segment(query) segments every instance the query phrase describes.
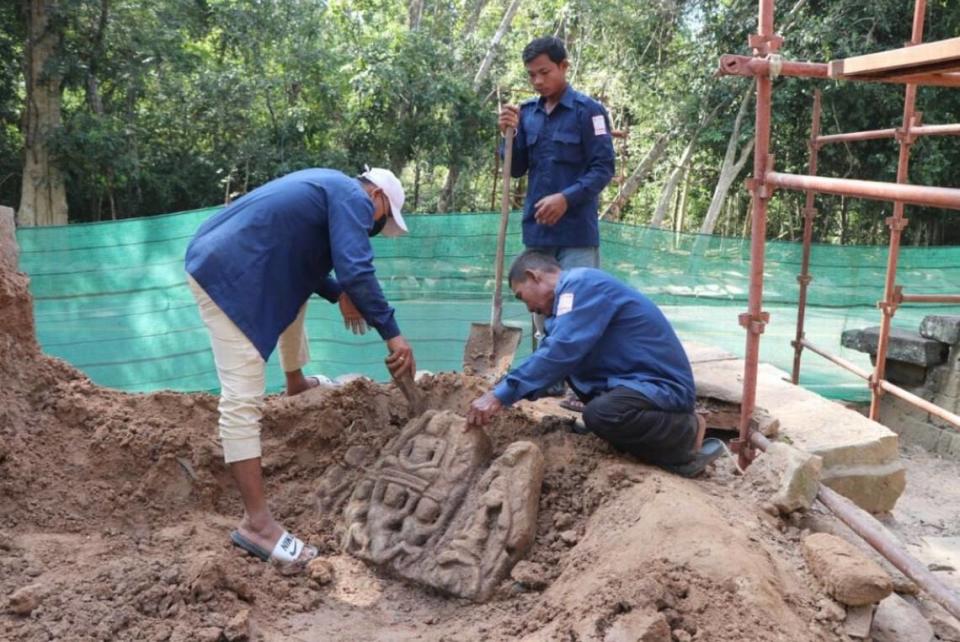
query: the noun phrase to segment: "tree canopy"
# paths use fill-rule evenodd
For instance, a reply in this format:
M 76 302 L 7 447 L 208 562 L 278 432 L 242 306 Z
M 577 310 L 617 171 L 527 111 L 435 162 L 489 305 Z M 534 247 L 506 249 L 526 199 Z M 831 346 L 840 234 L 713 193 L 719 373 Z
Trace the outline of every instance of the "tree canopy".
M 514 103 L 532 95 L 519 54 L 533 37 L 556 34 L 568 44 L 571 84 L 606 103 L 617 131 L 618 177 L 604 195 L 604 204 L 612 202 L 623 184 L 637 188 L 615 211 L 616 218 L 698 232 L 711 204 L 729 146 L 742 158 L 752 137 L 752 98 L 737 119 L 751 82 L 714 74 L 722 53 L 748 54 L 747 36 L 756 30 L 756 0 L 658 0 L 644 3 L 600 0 L 470 0 L 389 2 L 384 0 L 20 0 L 0 5 L 0 203 L 18 206 L 27 149 L 28 55 L 36 40 L 36 8 L 42 4 L 52 47 L 40 80 L 54 79 L 62 102 L 60 123 L 39 132 L 63 178 L 71 223 L 163 213 L 222 203 L 274 177 L 307 166 L 329 166 L 356 173 L 365 164 L 392 167 L 407 184 L 409 209 L 423 212 L 488 210 L 494 208 L 497 95 Z M 785 58 L 822 61 L 900 46 L 909 36 L 913 5 L 909 0 L 793 0 L 778 7 L 777 28 L 785 37 Z M 903 86 L 781 79 L 775 85 L 773 149 L 779 171 L 805 173 L 813 89 L 823 90 L 823 133 L 899 126 L 903 101 Z M 815 237 L 824 242 L 881 243 L 889 204 L 822 196 Z M 898 146 L 889 140 L 827 147 L 821 151 L 820 174 L 892 181 Z M 920 184 L 960 186 L 956 139 L 931 137 L 914 145 L 910 180 Z M 742 182 L 751 169 L 747 162 L 723 199 L 713 233 L 744 233 L 750 201 Z M 907 242 L 928 244 L 960 242 L 942 211 L 911 208 Z M 951 123 L 960 117 L 960 91 L 921 87 L 917 103 L 926 123 Z M 781 194 L 772 202 L 770 235 L 797 240 L 802 228 L 803 194 Z M 926 40 L 953 37 L 960 28 L 960 7 L 949 0 L 928 0 Z M 642 174 L 635 171 L 660 138 L 662 147 Z

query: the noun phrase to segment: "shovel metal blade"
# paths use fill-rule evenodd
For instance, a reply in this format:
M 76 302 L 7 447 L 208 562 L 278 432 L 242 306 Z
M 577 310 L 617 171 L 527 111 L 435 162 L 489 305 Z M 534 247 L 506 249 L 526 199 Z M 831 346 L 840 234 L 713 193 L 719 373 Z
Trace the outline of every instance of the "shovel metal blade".
M 478 323 L 472 323 L 468 340 L 464 348 L 463 363 L 463 373 L 495 379 L 505 374 L 509 369 L 522 337 L 523 329 L 503 326 L 495 327 L 490 324 Z

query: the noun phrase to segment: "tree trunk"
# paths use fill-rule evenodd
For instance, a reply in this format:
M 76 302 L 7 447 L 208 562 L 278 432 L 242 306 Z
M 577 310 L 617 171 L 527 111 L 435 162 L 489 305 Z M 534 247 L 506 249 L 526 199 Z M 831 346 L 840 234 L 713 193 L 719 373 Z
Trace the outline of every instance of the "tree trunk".
M 741 102 L 728 143 L 718 179 L 711 202 L 700 231 L 701 235 L 711 235 L 725 203 L 731 186 L 742 170 L 753 150 L 753 136 L 741 149 L 739 158 L 737 158 L 737 150 L 741 126 L 752 94 L 752 84 L 742 97 Z
M 439 212 L 449 212 L 452 208 L 454 204 L 454 189 L 460 173 L 461 167 L 459 163 L 452 163 L 448 169 L 448 174 L 446 178 L 439 198 L 438 209 Z
M 684 176 L 683 185 L 674 214 L 674 230 L 677 232 L 683 232 L 683 226 L 687 201 L 691 180 L 689 169 Z
M 726 101 L 717 104 L 714 109 L 703 117 L 697 126 L 687 146 L 682 153 L 680 161 L 670 175 L 661 193 L 661 197 L 652 219 L 651 226 L 661 227 L 671 202 L 675 190 L 692 157 L 700 133 L 709 125 L 726 102 Z
M 419 28 L 422 17 L 423 7 L 423 0 L 410 0 L 408 7 L 408 26 L 411 31 L 415 31 Z
M 63 33 L 51 30 L 50 21 L 56 10 L 56 3 L 49 0 L 30 0 L 28 15 L 28 32 L 25 50 L 25 75 L 26 95 L 22 124 L 25 150 L 21 199 L 18 214 L 18 223 L 23 226 L 62 225 L 68 222 L 65 186 L 62 171 L 55 163 L 48 145 L 49 135 L 61 125 L 61 103 L 62 79 L 59 75 L 46 73 L 44 69 L 47 62 L 57 52 Z
M 489 72 L 496 55 L 498 46 L 501 41 L 510 27 L 513 19 L 520 5 L 521 0 L 512 0 L 504 15 L 498 28 L 491 41 L 485 56 L 475 76 L 473 83 L 473 87 L 475 91 L 479 91 L 482 83 Z
M 680 161 L 670 174 L 664 188 L 662 189 L 660 199 L 651 221 L 650 225 L 654 227 L 662 227 L 663 223 L 677 187 L 683 177 L 687 165 L 691 159 L 694 151 L 697 138 L 699 134 L 699 129 L 694 135 L 683 152 Z
M 487 3 L 488 0 L 476 0 L 464 29 L 462 36 L 463 39 L 470 37 L 476 29 L 480 16 Z
M 520 5 L 521 0 L 512 0 L 502 19 L 497 31 L 492 39 L 485 56 L 474 78 L 473 85 L 474 92 L 478 92 L 491 67 L 496 54 L 499 43 L 509 29 L 513 19 Z M 455 187 L 461 171 L 460 159 L 454 158 L 450 160 L 449 170 L 442 189 L 438 208 L 440 212 L 447 212 L 453 203 Z
M 665 152 L 669 139 L 668 134 L 661 134 L 630 176 L 622 185 L 617 195 L 603 212 L 601 219 L 611 221 L 620 220 L 622 209 L 647 177 Z

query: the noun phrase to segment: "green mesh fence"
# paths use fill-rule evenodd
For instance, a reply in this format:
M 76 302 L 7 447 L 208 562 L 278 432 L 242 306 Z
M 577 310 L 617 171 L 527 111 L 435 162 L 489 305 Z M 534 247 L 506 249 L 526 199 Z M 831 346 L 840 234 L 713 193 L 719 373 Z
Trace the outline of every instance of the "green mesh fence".
M 211 208 L 175 214 L 105 223 L 18 230 L 21 269 L 30 275 L 39 339 L 47 353 L 63 358 L 87 373 L 96 383 L 128 391 L 177 390 L 216 390 L 218 385 L 207 336 L 183 277 L 183 253 L 199 223 L 218 210 Z M 395 305 L 400 328 L 412 343 L 420 368 L 433 371 L 458 370 L 471 321 L 488 322 L 497 226 L 495 214 L 411 215 L 411 235 L 398 239 L 377 238 L 374 242 L 377 271 L 388 299 Z M 682 339 L 716 345 L 742 356 L 745 338 L 736 317 L 745 310 L 748 289 L 749 243 L 747 239 L 707 237 L 601 222 L 602 267 L 654 298 L 672 321 Z M 841 331 L 880 323 L 875 304 L 881 298 L 887 248 L 815 245 L 812 254 L 812 282 L 807 317 L 807 336 L 814 342 L 868 368 L 868 356 L 839 348 Z M 332 377 L 355 372 L 383 381 L 387 376 L 383 363 L 386 349 L 374 331 L 358 338 L 344 329 L 336 306 L 316 297 L 309 306 L 307 323 L 313 371 Z M 761 359 L 788 371 L 791 366 L 801 248 L 797 243 L 772 242 L 767 245 L 765 305 L 772 317 L 761 343 Z M 898 281 L 911 293 L 960 293 L 960 248 L 911 248 L 902 249 Z M 863 383 L 813 354 L 805 353 L 801 384 L 829 397 L 856 401 L 868 398 Z M 530 353 L 529 317 L 522 305 L 508 297 L 503 319 L 526 330 L 518 359 Z M 941 306 L 914 306 L 898 311 L 894 324 L 915 330 L 924 314 L 960 312 Z M 518 214 L 512 216 L 508 238 L 507 259 L 522 249 Z M 277 391 L 283 384 L 277 358 L 268 366 L 268 389 Z

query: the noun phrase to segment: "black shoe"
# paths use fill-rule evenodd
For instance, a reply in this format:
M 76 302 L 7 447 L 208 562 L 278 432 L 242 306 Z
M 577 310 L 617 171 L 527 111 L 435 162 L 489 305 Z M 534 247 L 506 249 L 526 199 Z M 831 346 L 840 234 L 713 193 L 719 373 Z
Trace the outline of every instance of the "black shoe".
M 672 465 L 661 465 L 660 467 L 668 471 L 683 477 L 692 478 L 701 474 L 709 464 L 715 461 L 723 454 L 725 447 L 721 440 L 714 438 L 706 438 L 696 456 L 691 461 L 684 464 Z

